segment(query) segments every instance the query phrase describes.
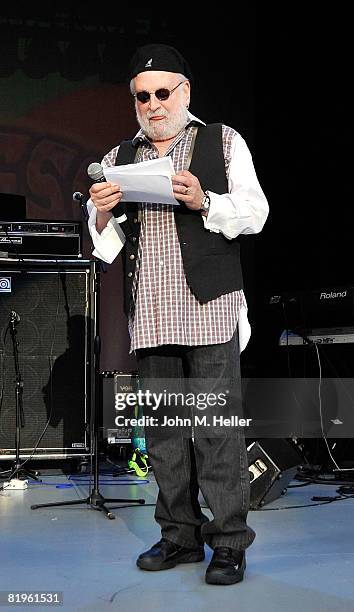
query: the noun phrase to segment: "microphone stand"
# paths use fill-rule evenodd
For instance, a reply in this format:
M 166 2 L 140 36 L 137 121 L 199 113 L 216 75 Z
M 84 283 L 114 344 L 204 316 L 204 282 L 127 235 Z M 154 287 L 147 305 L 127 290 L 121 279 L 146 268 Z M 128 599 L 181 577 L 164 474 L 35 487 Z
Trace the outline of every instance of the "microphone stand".
M 25 425 L 25 421 L 23 407 L 23 383 L 19 366 L 19 360 L 18 349 L 19 343 L 17 339 L 17 333 L 16 326 L 20 321 L 19 315 L 14 311 L 12 311 L 10 317 L 9 325 L 13 348 L 14 361 L 16 378 L 15 385 L 16 408 L 15 410 L 16 428 L 15 451 L 15 458 L 14 467 L 6 471 L 10 473 L 10 479 L 14 477 L 17 474 L 18 479 L 24 480 L 26 476 L 38 481 L 41 480 L 37 477 L 39 473 L 25 468 L 23 466 L 25 462 L 20 462 L 20 431 Z
M 83 217 L 86 222 L 88 221 L 89 217 L 86 204 L 84 201 L 84 197 L 82 193 L 80 192 L 74 192 L 73 196 L 73 200 L 79 202 Z
M 101 341 L 99 333 L 99 309 L 100 287 L 100 270 L 97 270 L 95 262 L 93 262 L 93 270 L 94 276 L 92 286 L 93 284 L 93 318 L 91 327 L 93 339 L 93 377 L 92 381 L 94 388 L 91 421 L 91 441 L 90 448 L 91 462 L 90 483 L 93 475 L 93 484 L 90 489 L 88 497 L 69 501 L 35 505 L 31 505 L 31 509 L 36 509 L 46 507 L 55 507 L 69 505 L 74 505 L 87 504 L 93 509 L 99 511 L 103 511 L 107 517 L 112 520 L 116 518 L 114 514 L 106 507 L 105 503 L 112 503 L 145 504 L 145 499 L 139 499 L 106 498 L 100 493 L 99 486 L 99 415 L 98 408 L 100 400 L 100 369 L 99 365 L 101 346 Z

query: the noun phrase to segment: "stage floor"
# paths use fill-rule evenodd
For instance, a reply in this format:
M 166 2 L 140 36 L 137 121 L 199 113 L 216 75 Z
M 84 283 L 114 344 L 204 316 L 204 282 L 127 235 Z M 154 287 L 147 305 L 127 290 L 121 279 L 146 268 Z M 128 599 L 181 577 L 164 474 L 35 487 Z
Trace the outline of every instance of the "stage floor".
M 58 609 L 70 611 L 140 610 L 144 612 L 194 612 L 238 610 L 248 612 L 354 612 L 354 498 L 319 506 L 288 509 L 284 507 L 311 504 L 312 495 L 333 496 L 337 487 L 332 485 L 312 485 L 288 490 L 286 495 L 266 506 L 264 510 L 249 512 L 249 523 L 258 535 L 248 551 L 245 580 L 237 585 L 220 587 L 204 584 L 204 574 L 212 551 L 206 547 L 207 559 L 202 563 L 184 565 L 162 572 L 143 572 L 135 566 L 136 556 L 161 538 L 153 517 L 154 507 L 150 505 L 120 508 L 113 504 L 116 520 L 108 520 L 103 513 L 89 509 L 87 505 L 31 510 L 31 504 L 87 498 L 87 477 L 80 476 L 74 481 L 65 474 L 49 472 L 42 474 L 43 484 L 31 484 L 26 491 L 4 491 L 0 493 L 1 551 L 0 591 L 63 591 L 64 604 Z M 100 478 L 100 491 L 105 497 L 144 498 L 147 504 L 154 504 L 157 488 L 152 474 L 140 484 L 132 475 L 112 479 L 108 473 Z M 27 605 L 19 609 L 37 610 L 39 606 Z M 1 608 L 13 610 L 15 605 Z M 70 485 L 61 489 L 56 485 Z

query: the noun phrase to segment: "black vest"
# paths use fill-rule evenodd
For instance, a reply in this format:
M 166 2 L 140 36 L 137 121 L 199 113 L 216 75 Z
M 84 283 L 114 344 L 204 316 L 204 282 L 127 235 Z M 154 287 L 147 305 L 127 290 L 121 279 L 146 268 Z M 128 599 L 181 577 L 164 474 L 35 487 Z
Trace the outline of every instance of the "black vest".
M 187 283 L 193 293 L 200 303 L 204 303 L 243 287 L 239 244 L 237 239 L 229 240 L 220 233 L 211 232 L 205 229 L 201 213 L 187 208 L 183 202 L 174 208 L 175 221 Z M 205 127 L 199 124 L 192 160 L 188 171 L 197 176 L 203 189 L 220 194 L 227 193 L 228 189 L 223 151 L 221 124 L 211 124 Z M 122 252 L 124 276 L 124 311 L 128 315 L 137 254 L 140 228 L 138 213 L 139 203 L 125 203 L 124 207 L 129 221 L 123 228 L 127 238 L 126 245 Z M 131 141 L 123 141 L 120 145 L 115 165 L 122 165 L 134 162 L 136 150 Z

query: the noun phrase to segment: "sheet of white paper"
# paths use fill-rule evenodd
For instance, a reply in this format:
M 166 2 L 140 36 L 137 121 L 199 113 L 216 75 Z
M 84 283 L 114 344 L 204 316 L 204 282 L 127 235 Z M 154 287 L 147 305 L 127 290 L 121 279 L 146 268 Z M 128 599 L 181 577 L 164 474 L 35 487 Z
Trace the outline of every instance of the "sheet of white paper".
M 122 201 L 145 202 L 178 205 L 178 201 L 174 198 L 171 179 L 172 174 L 175 174 L 172 162 L 170 157 L 164 157 L 153 160 L 132 164 L 104 168 L 104 174 L 108 182 L 115 182 L 119 184 L 123 194 Z
M 175 173 L 171 158 L 169 156 L 132 164 L 104 168 L 104 173 L 106 170 L 113 171 L 114 173 L 123 171 L 128 174 L 162 174 L 171 175 Z

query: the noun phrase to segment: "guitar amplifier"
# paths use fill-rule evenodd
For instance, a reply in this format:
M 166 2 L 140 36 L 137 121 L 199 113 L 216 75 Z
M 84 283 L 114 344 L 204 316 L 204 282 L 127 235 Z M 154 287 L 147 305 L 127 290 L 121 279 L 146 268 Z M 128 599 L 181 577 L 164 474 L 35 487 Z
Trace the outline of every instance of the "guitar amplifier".
M 137 404 L 132 402 L 126 403 L 126 399 L 128 394 L 132 397 L 137 394 L 138 386 L 138 377 L 136 372 L 132 372 L 126 373 L 114 371 L 106 371 L 101 373 L 102 391 L 102 435 L 107 444 L 126 445 L 132 444 L 134 438 L 140 433 L 131 425 L 130 420 L 138 416 L 138 408 Z M 118 405 L 119 401 L 123 405 Z M 116 417 L 125 417 L 119 419 Z
M 51 257 L 70 258 L 75 257 L 82 258 L 82 223 L 74 221 L 44 221 L 34 220 L 32 221 L 12 221 L 0 222 L 0 251 L 13 255 L 19 258 L 34 257 L 46 258 Z

